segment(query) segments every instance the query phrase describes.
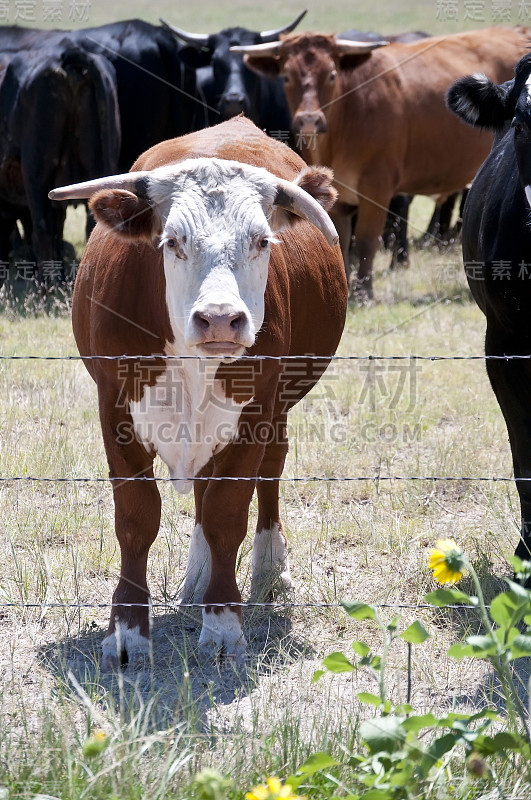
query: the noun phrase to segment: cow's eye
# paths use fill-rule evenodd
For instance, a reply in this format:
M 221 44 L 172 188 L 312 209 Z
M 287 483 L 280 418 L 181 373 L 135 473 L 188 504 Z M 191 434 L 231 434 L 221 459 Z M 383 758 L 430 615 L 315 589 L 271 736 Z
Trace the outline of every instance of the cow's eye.
M 337 73 L 337 71 L 333 69 L 329 76 L 329 81 L 332 83 L 334 83 L 336 79 Z
M 269 239 L 267 238 L 261 238 L 259 242 L 259 248 L 264 250 L 265 248 L 266 250 L 269 244 Z
M 290 80 L 290 78 L 288 74 L 283 74 L 280 76 L 282 81 L 284 84 L 288 84 Z
M 165 242 L 168 248 L 173 249 L 177 248 L 177 240 L 174 238 L 169 238 Z

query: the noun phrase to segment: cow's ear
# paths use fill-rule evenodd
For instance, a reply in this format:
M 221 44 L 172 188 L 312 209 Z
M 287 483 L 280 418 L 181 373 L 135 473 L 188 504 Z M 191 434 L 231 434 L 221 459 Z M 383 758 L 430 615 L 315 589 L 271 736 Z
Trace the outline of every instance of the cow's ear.
M 253 56 L 248 54 L 244 56 L 244 63 L 248 68 L 260 76 L 272 79 L 277 78 L 280 72 L 280 59 L 275 56 Z
M 337 62 L 339 70 L 349 70 L 357 68 L 371 57 L 371 52 L 366 53 L 357 53 L 359 54 L 352 53 L 342 54 L 337 56 Z
M 303 168 L 297 177 L 293 182 L 309 194 L 328 212 L 337 198 L 337 191 L 332 185 L 333 173 L 330 168 L 319 166 L 308 166 Z M 285 207 L 274 206 L 269 222 L 272 230 L 276 232 L 293 225 L 301 218 Z
M 178 53 L 180 61 L 188 67 L 192 69 L 196 69 L 210 65 L 212 60 L 212 50 L 209 48 L 203 48 L 187 45 L 181 47 Z
M 152 205 L 148 200 L 128 191 L 114 189 L 116 190 L 102 190 L 93 195 L 89 203 L 89 208 L 95 218 L 105 226 L 121 237 L 130 240 L 139 240 L 151 242 L 158 231 L 159 225 Z
M 307 192 L 328 212 L 335 202 L 338 194 L 336 189 L 332 186 L 333 178 L 333 171 L 327 167 L 317 166 L 306 166 L 299 174 L 294 182 Z
M 446 102 L 449 109 L 464 121 L 473 126 L 495 130 L 503 128 L 506 122 L 514 117 L 515 104 L 512 90 L 514 86 L 514 79 L 500 85 L 496 84 L 485 75 L 478 73 L 458 79 L 449 89 L 446 96 Z

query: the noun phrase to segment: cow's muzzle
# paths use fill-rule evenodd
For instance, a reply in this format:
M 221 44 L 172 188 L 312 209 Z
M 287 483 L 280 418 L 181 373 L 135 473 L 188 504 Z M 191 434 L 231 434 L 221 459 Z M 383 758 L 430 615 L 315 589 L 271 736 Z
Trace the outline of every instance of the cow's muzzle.
M 325 133 L 327 129 L 327 125 L 325 116 L 323 112 L 319 110 L 315 111 L 309 112 L 298 112 L 294 115 L 292 124 L 294 132 L 297 133 L 308 134 Z
M 221 313 L 210 309 L 195 309 L 190 319 L 189 336 L 191 343 L 210 355 L 219 355 L 234 356 L 241 355 L 243 349 L 254 344 L 254 337 L 251 333 L 251 327 L 248 315 L 243 311 L 234 310 Z

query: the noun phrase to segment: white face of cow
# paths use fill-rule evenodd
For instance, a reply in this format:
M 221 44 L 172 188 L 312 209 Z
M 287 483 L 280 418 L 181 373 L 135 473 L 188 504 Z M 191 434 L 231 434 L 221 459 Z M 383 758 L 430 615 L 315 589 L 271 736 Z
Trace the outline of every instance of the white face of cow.
M 184 346 L 186 351 L 232 359 L 238 357 L 253 344 L 264 319 L 264 298 L 273 233 L 270 222 L 276 188 L 275 179 L 264 170 L 214 159 L 196 159 L 187 163 L 180 163 L 178 172 L 170 166 L 153 171 L 148 184 L 148 195 L 160 211 L 162 227 L 160 245 L 163 250 L 169 313 L 175 336 Z

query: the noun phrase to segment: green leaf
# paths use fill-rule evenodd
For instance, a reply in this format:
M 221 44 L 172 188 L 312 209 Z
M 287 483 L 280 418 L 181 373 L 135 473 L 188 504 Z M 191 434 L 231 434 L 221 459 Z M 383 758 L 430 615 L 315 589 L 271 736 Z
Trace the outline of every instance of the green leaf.
M 511 625 L 516 610 L 519 604 L 515 596 L 507 592 L 504 592 L 497 595 L 492 601 L 490 607 L 490 617 L 499 625 L 505 628 Z
M 474 655 L 479 657 L 495 655 L 498 651 L 498 645 L 492 635 L 474 635 L 466 638 L 466 642 L 471 645 L 474 651 Z
M 326 753 L 322 752 L 311 754 L 311 756 L 297 769 L 297 775 L 302 774 L 306 777 L 314 774 L 322 770 L 338 765 L 339 763 Z
M 353 671 L 355 667 L 346 657 L 342 652 L 333 652 L 323 659 L 323 664 L 331 673 L 340 673 Z
M 426 754 L 420 765 L 422 772 L 426 776 L 431 768 L 436 764 L 438 760 L 453 748 L 457 743 L 460 736 L 453 733 L 448 733 L 434 740 L 426 752 Z
M 325 674 L 325 670 L 316 670 L 313 674 L 312 679 L 312 683 L 316 682 Z
M 361 800 L 392 800 L 394 793 L 392 789 L 371 788 L 365 793 L 361 796 Z
M 520 657 L 531 656 L 531 635 L 516 635 L 511 644 L 511 648 L 512 658 L 516 658 Z
M 510 579 L 506 578 L 505 580 L 511 592 L 519 599 L 526 603 L 531 604 L 531 591 L 527 589 L 520 583 L 514 581 Z
M 478 601 L 476 597 L 470 596 L 463 592 L 458 590 L 448 589 L 440 589 L 424 595 L 424 601 L 438 607 L 450 606 L 458 604 L 471 605 L 477 605 Z
M 376 620 L 376 611 L 372 606 L 357 602 L 350 602 L 344 601 L 342 604 L 347 614 L 354 619 L 361 620 L 369 619 Z
M 378 707 L 381 705 L 381 698 L 377 695 L 366 692 L 361 692 L 357 694 L 358 699 L 363 703 L 371 705 Z
M 475 654 L 473 647 L 469 645 L 460 642 L 453 645 L 449 648 L 447 652 L 448 656 L 461 660 L 467 657 L 473 657 Z
M 400 634 L 400 638 L 412 644 L 421 644 L 431 636 L 419 621 L 415 621 L 404 631 Z
M 370 649 L 368 645 L 361 641 L 352 641 L 352 648 L 356 653 L 362 657 L 366 656 L 370 653 Z
M 501 731 L 492 737 L 484 736 L 474 744 L 474 748 L 485 754 L 493 754 L 502 751 L 510 750 L 515 751 L 519 751 L 524 743 L 524 740 L 517 734 L 505 731 Z
M 402 724 L 403 729 L 409 732 L 410 731 L 417 733 L 422 729 L 428 727 L 432 727 L 438 723 L 438 720 L 431 712 L 423 715 L 417 715 L 408 717 Z
M 360 727 L 360 735 L 367 745 L 372 754 L 380 752 L 392 753 L 399 749 L 402 745 L 405 739 L 406 734 L 402 727 L 403 718 L 389 715 L 384 717 L 379 717 L 363 722 Z

